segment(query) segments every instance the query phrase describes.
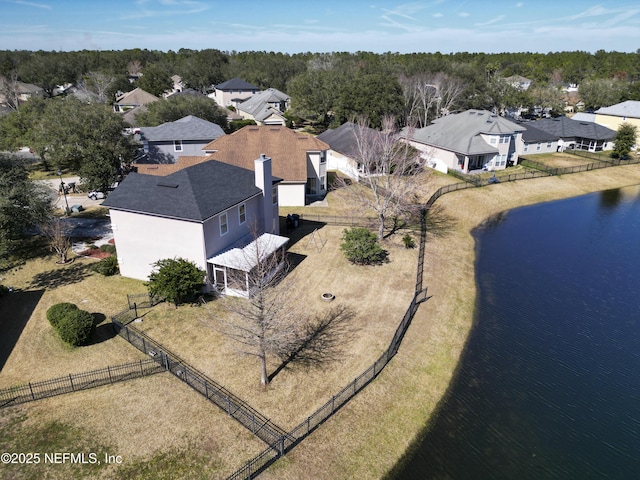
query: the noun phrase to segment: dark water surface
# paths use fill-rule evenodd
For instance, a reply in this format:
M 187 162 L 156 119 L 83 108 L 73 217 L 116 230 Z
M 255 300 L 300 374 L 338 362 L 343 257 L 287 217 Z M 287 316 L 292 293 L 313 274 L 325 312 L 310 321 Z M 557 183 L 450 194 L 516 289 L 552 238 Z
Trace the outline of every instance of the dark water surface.
M 439 409 L 437 420 L 427 429 L 406 464 L 397 469 L 397 478 L 406 479 L 640 479 L 640 188 L 632 187 L 514 210 L 493 219 L 476 232 L 478 300 L 475 325 L 459 367 L 459 371 Z

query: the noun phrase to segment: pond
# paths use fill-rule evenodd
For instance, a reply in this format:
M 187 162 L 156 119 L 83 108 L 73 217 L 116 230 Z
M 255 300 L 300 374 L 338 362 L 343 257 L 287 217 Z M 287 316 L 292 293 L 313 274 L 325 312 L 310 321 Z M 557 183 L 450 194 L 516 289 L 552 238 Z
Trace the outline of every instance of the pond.
M 631 187 L 518 209 L 493 217 L 475 232 L 477 251 L 476 277 L 478 289 L 475 323 L 456 375 L 430 426 L 391 474 L 392 479 L 535 479 L 638 478 L 640 465 L 640 188 Z

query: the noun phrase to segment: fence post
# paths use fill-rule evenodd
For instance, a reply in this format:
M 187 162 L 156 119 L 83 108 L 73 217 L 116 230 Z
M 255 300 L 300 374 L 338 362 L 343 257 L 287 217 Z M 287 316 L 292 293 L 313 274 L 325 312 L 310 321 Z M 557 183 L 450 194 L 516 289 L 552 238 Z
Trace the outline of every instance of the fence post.
M 252 433 L 254 434 L 256 433 L 255 420 L 255 414 L 252 414 Z
M 228 414 L 231 415 L 231 404 L 230 399 L 227 395 L 227 406 Z
M 248 462 L 247 463 L 247 480 L 251 480 L 251 461 L 250 461 Z
M 144 376 L 144 373 L 142 364 L 142 360 L 140 358 L 140 366 L 141 376 Z
M 146 355 L 147 352 L 146 347 L 146 343 L 144 338 L 142 336 L 142 342 L 143 350 Z
M 135 301 L 133 305 L 134 306 L 134 310 L 135 318 L 138 318 L 137 308 L 137 304 Z
M 284 436 L 282 435 L 279 442 L 280 444 L 280 456 L 284 456 Z
M 124 326 L 126 327 L 124 327 L 127 335 L 127 340 L 130 344 L 131 343 L 129 334 L 129 330 L 128 327 Z
M 311 434 L 310 433 L 310 418 L 312 417 L 308 416 L 307 421 L 307 435 Z
M 331 411 L 333 415 L 334 413 L 334 407 L 335 399 L 335 395 L 333 395 L 331 401 Z
M 31 383 L 31 382 L 28 383 L 31 394 L 33 400 L 35 401 L 35 398 Z
M 75 391 L 73 383 L 72 376 L 73 375 L 69 374 L 70 383 L 71 385 L 72 391 Z
M 109 365 L 107 368 L 109 377 L 110 383 L 113 383 L 111 374 Z
M 208 382 L 205 381 L 204 383 L 205 389 L 205 397 L 208 401 L 209 400 L 208 389 Z

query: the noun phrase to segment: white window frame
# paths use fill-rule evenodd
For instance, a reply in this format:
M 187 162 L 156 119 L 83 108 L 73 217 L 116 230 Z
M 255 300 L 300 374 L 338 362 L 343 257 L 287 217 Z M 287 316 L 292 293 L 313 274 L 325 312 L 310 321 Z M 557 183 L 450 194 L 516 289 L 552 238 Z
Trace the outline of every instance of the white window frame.
M 225 212 L 219 215 L 219 223 L 220 235 L 221 237 L 227 234 L 229 230 L 228 221 L 228 217 L 227 212 Z
M 243 203 L 238 206 L 238 210 L 239 224 L 241 225 L 245 223 L 246 221 L 246 204 Z
M 510 135 L 501 135 L 499 138 L 499 143 L 502 144 L 508 144 L 510 140 Z
M 183 150 L 183 145 L 181 140 L 175 140 L 173 141 L 174 145 L 174 151 L 177 152 L 182 152 Z
M 490 137 L 490 144 L 497 144 L 498 142 L 498 136 L 493 135 L 491 136 Z

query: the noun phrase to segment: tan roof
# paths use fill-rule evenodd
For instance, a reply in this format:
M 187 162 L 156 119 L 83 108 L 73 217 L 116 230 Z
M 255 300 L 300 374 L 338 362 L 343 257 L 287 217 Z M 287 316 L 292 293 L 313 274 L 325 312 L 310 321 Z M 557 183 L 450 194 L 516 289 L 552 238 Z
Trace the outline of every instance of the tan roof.
M 206 158 L 213 159 L 248 169 L 254 170 L 254 160 L 264 154 L 272 159 L 272 174 L 286 181 L 301 182 L 307 182 L 307 151 L 323 151 L 330 148 L 327 144 L 309 135 L 297 133 L 284 126 L 247 126 L 231 134 L 222 136 L 206 145 L 202 150 L 214 152 Z
M 136 164 L 137 172 L 143 174 L 161 176 L 166 176 L 188 167 L 201 163 L 209 159 L 205 156 L 180 156 L 175 164 Z
M 135 88 L 134 90 L 125 93 L 119 97 L 117 99 L 116 103 L 123 106 L 128 105 L 143 105 L 159 100 L 159 98 L 139 88 Z

